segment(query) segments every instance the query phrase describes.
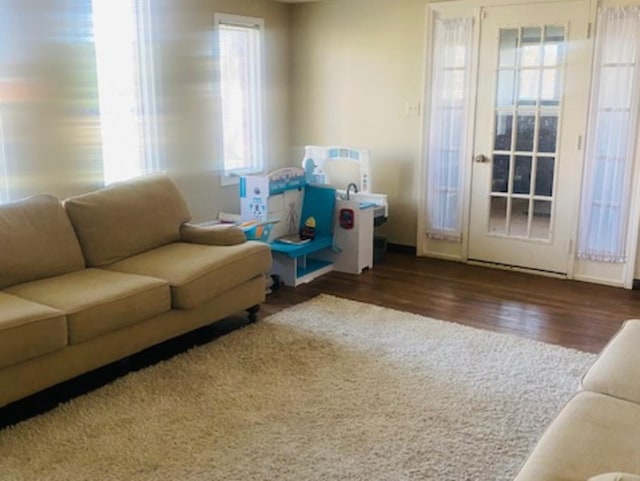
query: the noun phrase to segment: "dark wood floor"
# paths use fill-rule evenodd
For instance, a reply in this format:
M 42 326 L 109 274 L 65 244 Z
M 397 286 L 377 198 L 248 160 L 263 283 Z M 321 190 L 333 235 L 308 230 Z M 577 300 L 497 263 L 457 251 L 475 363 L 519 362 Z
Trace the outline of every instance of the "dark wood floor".
M 269 295 L 260 312 L 261 318 L 324 293 L 496 331 L 509 333 L 591 352 L 598 352 L 614 334 L 624 320 L 640 316 L 640 292 L 467 265 L 458 263 L 416 257 L 407 253 L 387 252 L 383 260 L 372 269 L 358 276 L 332 272 L 298 288 L 282 287 Z M 0 409 L 0 429 L 53 408 L 60 403 L 97 388 L 119 377 L 209 341 L 247 324 L 246 317 L 232 317 L 155 346 L 124 360 L 119 361 L 56 386 Z
M 387 252 L 383 260 L 371 270 L 357 276 L 332 272 L 310 283 L 293 288 L 283 287 L 270 295 L 262 309 L 263 316 L 311 298 L 321 293 L 329 294 L 495 331 L 506 332 L 542 341 L 591 352 L 599 352 L 625 319 L 640 317 L 640 292 L 579 282 L 424 258 L 397 252 Z

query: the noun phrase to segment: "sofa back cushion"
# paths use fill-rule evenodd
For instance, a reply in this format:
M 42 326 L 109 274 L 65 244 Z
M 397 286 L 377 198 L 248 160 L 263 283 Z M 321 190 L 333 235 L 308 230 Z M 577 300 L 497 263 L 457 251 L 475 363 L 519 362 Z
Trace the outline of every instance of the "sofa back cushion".
M 84 268 L 85 264 L 78 240 L 63 207 L 58 199 L 49 195 L 39 195 L 16 202 L 0 205 L 0 289 L 21 283 L 67 273 Z
M 184 198 L 173 181 L 165 175 L 155 174 L 123 182 L 118 182 L 99 190 L 67 199 L 64 203 L 65 208 L 77 235 L 88 267 L 97 267 L 107 265 L 133 255 L 176 241 L 180 239 L 180 225 L 190 220 L 189 210 Z

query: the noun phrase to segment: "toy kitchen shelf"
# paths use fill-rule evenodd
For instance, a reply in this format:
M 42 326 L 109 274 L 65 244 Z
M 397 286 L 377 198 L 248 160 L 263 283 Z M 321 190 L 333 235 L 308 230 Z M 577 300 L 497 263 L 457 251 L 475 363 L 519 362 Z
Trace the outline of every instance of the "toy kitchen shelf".
M 330 249 L 333 244 L 333 240 L 331 236 L 320 236 L 307 243 L 299 245 L 282 243 L 277 240 L 270 244 L 273 260 L 272 274 L 279 276 L 281 282 L 286 285 L 294 287 L 312 280 L 324 274 L 333 270 L 333 262 L 326 260 L 316 258 L 314 255 Z
M 324 185 L 307 185 L 304 190 L 300 220 L 300 230 L 308 219 L 313 218 L 315 222 L 315 229 L 314 238 L 305 243 L 297 244 L 290 244 L 275 240 L 270 244 L 272 252 L 273 261 L 272 274 L 279 276 L 281 282 L 286 285 L 294 287 L 312 280 L 334 269 L 333 262 L 325 258 L 319 258 L 318 255 L 325 251 L 330 251 L 333 245 L 333 218 L 336 199 L 336 188 Z
M 271 249 L 273 261 L 271 276 L 277 276 L 280 282 L 288 286 L 294 287 L 312 280 L 332 270 L 334 265 L 333 260 L 319 257 L 322 252 L 331 250 L 333 246 L 333 221 L 336 198 L 336 189 L 326 185 L 306 185 L 304 170 L 300 168 L 282 168 L 266 176 L 243 176 L 240 183 L 241 215 L 243 221 L 253 220 L 263 223 L 271 219 L 278 219 L 265 238 L 259 239 L 268 243 Z M 315 227 L 313 239 L 297 243 L 287 243 L 277 240 L 283 236 L 298 235 L 306 221 L 311 218 L 315 219 Z

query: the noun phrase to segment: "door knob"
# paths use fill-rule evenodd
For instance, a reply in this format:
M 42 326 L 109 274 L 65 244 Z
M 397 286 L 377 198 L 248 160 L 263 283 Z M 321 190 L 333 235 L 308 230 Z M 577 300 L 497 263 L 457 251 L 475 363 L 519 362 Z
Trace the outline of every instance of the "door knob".
M 474 161 L 478 163 L 485 163 L 489 162 L 489 158 L 486 156 L 482 154 L 479 154 L 474 157 Z

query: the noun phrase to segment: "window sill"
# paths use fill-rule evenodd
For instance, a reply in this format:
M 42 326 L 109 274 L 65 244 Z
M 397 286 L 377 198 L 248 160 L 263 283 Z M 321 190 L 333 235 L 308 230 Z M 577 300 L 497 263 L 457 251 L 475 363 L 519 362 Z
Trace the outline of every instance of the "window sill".
M 236 172 L 228 174 L 224 173 L 220 175 L 220 185 L 223 187 L 227 186 L 238 185 L 241 177 L 247 175 L 263 175 L 263 171 L 246 171 L 244 172 Z

